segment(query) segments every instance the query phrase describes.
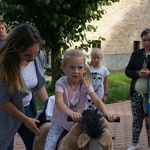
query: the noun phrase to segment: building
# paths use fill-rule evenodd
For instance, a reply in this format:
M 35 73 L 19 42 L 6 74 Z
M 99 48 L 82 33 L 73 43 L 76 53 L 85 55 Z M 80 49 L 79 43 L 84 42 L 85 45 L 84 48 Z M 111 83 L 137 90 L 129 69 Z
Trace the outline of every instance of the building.
M 103 18 L 99 21 L 93 21 L 92 24 L 98 27 L 97 31 L 92 33 L 87 33 L 87 38 L 93 40 L 97 40 L 99 36 L 104 37 L 106 41 L 100 41 L 100 47 L 102 50 L 104 54 L 103 62 L 102 63 L 110 70 L 121 70 L 125 69 L 130 57 L 130 54 L 135 50 L 142 47 L 141 44 L 141 40 L 140 35 L 143 30 L 147 28 L 150 28 L 150 10 L 149 8 L 150 4 L 150 0 L 120 0 L 120 2 L 113 3 L 111 6 L 102 7 L 106 10 L 106 12 L 103 16 Z

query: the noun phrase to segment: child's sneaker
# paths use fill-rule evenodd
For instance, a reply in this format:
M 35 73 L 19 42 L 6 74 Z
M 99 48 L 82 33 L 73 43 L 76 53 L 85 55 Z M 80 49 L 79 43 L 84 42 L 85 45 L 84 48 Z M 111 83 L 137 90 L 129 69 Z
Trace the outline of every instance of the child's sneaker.
M 128 149 L 126 150 L 140 150 L 139 144 L 136 146 L 132 146 L 128 147 Z

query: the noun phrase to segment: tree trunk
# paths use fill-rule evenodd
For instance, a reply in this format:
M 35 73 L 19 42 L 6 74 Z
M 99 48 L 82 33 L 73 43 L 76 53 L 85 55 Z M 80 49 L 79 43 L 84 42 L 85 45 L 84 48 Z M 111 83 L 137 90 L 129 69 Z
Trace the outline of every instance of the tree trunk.
M 58 48 L 52 49 L 51 54 L 51 62 L 52 66 L 51 64 L 52 74 L 52 91 L 50 92 L 54 92 L 55 88 L 55 84 L 57 80 L 61 77 L 62 72 L 60 68 L 61 62 L 62 59 L 60 55 L 61 53 L 61 47 L 56 47 Z

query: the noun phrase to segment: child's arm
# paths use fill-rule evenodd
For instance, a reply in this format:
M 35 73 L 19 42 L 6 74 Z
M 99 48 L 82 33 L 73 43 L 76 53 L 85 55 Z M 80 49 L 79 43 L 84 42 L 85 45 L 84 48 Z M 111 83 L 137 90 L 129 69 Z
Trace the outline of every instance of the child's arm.
M 106 116 L 107 117 L 109 122 L 110 122 L 114 121 L 115 118 L 113 114 L 109 113 L 109 112 L 106 107 L 105 105 L 99 98 L 95 92 L 90 92 L 89 94 L 95 105 L 99 110 L 99 111 L 103 113 L 105 117 Z
M 81 120 L 82 115 L 78 112 L 73 112 L 71 109 L 70 110 L 64 102 L 63 97 L 63 93 L 59 92 L 55 92 L 55 99 L 56 107 L 62 112 L 68 116 L 72 116 L 70 117 L 76 122 L 82 121 Z
M 103 102 L 106 103 L 108 91 L 108 80 L 106 76 L 104 79 L 103 85 L 104 83 L 104 95 L 102 99 Z

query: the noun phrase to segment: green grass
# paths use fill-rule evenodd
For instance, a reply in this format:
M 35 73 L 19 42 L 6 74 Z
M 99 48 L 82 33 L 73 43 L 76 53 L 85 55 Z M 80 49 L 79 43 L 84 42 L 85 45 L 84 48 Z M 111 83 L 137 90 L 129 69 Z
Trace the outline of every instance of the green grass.
M 109 84 L 108 91 L 109 95 L 107 99 L 107 103 L 110 103 L 108 104 L 122 101 L 129 99 L 129 91 L 131 79 L 126 76 L 124 72 L 125 71 L 119 71 L 117 72 L 110 72 L 110 75 L 108 77 L 108 86 Z

